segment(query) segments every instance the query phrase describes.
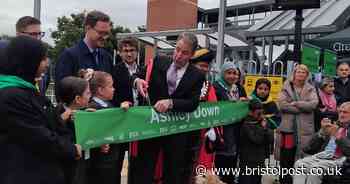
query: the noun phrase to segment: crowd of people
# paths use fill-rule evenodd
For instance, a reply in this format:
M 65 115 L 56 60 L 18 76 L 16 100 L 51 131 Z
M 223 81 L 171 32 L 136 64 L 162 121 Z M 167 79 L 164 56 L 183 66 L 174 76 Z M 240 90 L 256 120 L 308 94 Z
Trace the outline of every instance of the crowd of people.
M 293 168 L 304 167 L 310 170 L 315 167 L 325 169 L 343 166 L 350 154 L 350 134 L 349 130 L 350 116 L 350 67 L 348 63 L 337 63 L 337 75 L 335 79 L 326 77 L 319 83 L 312 82 L 308 68 L 302 64 L 296 65 L 290 78 L 286 79 L 277 101 L 273 101 L 270 94 L 272 84 L 266 77 L 256 81 L 255 88 L 251 94 L 247 94 L 243 86 L 242 70 L 232 62 L 227 62 L 222 65 L 217 80 L 209 80 L 210 65 L 215 56 L 214 51 L 198 47 L 197 37 L 191 33 L 184 32 L 179 35 L 172 56 L 158 55 L 144 67 L 136 63 L 139 50 L 137 39 L 130 37 L 119 40 L 117 49 L 122 61 L 114 65 L 112 55 L 103 48 L 106 39 L 110 36 L 111 24 L 109 16 L 99 11 L 91 11 L 85 17 L 85 37 L 73 46 L 64 50 L 56 62 L 55 73 L 55 90 L 58 103 L 56 107 L 45 97 L 48 63 L 47 46 L 40 40 L 44 35 L 40 28 L 40 20 L 27 16 L 22 18 L 16 23 L 17 36 L 8 42 L 0 42 L 0 113 L 2 120 L 0 126 L 0 183 L 5 184 L 30 183 L 37 184 L 80 184 L 92 183 L 116 184 L 121 183 L 121 172 L 126 152 L 129 163 L 127 182 L 131 184 L 150 183 L 177 184 L 195 183 L 195 169 L 198 165 L 203 166 L 209 171 L 213 168 L 240 168 L 242 173 L 248 168 L 265 167 L 265 159 L 274 153 L 282 168 Z M 240 122 L 228 125 L 120 144 L 106 144 L 90 150 L 83 150 L 76 142 L 74 123 L 74 113 L 78 110 L 95 111 L 101 109 L 119 107 L 126 111 L 133 106 L 151 106 L 158 112 L 193 112 L 201 102 L 219 102 L 221 101 L 244 101 L 248 102 L 249 114 Z M 218 172 L 219 179 L 228 184 L 260 184 L 263 177 L 258 174 L 248 175 Z M 280 176 L 280 183 L 287 184 L 322 183 L 323 175 L 305 175 Z

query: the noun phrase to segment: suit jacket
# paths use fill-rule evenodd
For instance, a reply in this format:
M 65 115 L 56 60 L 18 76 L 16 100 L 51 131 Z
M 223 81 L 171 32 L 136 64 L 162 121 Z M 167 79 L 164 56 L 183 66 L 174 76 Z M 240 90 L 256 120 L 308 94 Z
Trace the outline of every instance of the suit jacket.
M 90 68 L 99 71 L 103 71 L 109 73 L 111 73 L 113 66 L 113 60 L 111 55 L 107 51 L 102 48 L 99 48 L 98 60 L 98 64 L 96 63 L 95 58 L 83 40 L 82 40 L 72 47 L 65 50 L 63 52 L 59 57 L 56 66 L 55 71 L 55 75 L 56 91 L 57 93 L 57 88 L 60 80 L 67 76 L 76 76 L 80 69 L 85 69 Z
M 185 72 L 176 89 L 175 92 L 171 95 L 168 94 L 167 76 L 167 71 L 173 61 L 169 58 L 164 56 L 157 56 L 154 60 L 154 62 L 149 83 L 149 95 L 152 106 L 159 100 L 164 99 L 173 99 L 173 111 L 182 112 L 190 112 L 195 111 L 199 104 L 199 98 L 201 90 L 205 77 L 197 68 L 190 64 Z
M 129 72 L 124 62 L 121 62 L 114 66 L 114 67 L 112 71 L 112 75 L 114 83 L 113 84 L 113 85 L 115 89 L 113 100 L 113 102 L 118 108 L 122 102 L 127 101 L 131 102 L 135 104 L 133 96 L 133 93 L 132 88 L 133 88 L 131 80 L 132 80 L 132 77 Z M 140 105 L 144 104 L 144 98 L 143 98 L 139 95 L 137 99 Z M 143 73 L 146 71 L 142 68 L 138 67 L 137 72 L 138 73 Z

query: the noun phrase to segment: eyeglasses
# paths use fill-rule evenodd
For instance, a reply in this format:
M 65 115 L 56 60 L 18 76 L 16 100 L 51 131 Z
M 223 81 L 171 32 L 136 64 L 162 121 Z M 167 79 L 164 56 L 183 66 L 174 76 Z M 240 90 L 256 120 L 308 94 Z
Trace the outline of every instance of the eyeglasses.
M 45 32 L 20 32 L 22 33 L 30 36 L 42 38 L 45 36 Z
M 99 35 L 106 39 L 107 38 L 110 36 L 110 31 L 100 31 L 92 27 L 93 30 Z

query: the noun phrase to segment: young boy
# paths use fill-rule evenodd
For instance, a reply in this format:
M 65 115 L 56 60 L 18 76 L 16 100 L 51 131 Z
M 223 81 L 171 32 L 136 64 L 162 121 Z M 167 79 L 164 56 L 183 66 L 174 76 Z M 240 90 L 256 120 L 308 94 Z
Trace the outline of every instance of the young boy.
M 266 120 L 263 115 L 264 111 L 263 106 L 258 100 L 251 100 L 249 103 L 249 109 L 250 111 L 241 128 L 240 141 L 240 163 L 241 173 L 247 169 L 252 170 L 255 168 L 260 168 L 264 167 L 265 155 L 265 151 L 266 145 L 270 144 L 273 140 L 273 130 L 268 129 Z M 249 173 L 245 173 L 239 176 L 239 184 L 261 184 L 261 174 L 258 174 L 256 169 L 254 173 L 249 174 L 251 175 L 246 175 Z

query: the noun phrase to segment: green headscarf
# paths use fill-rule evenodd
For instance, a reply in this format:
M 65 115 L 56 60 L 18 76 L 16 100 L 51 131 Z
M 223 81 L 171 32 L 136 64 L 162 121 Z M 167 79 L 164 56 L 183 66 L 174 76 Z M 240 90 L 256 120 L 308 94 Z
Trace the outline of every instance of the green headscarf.
M 26 81 L 19 77 L 10 75 L 0 75 L 0 89 L 1 89 L 9 87 L 29 88 L 34 90 L 37 91 L 37 89 L 34 85 L 29 82 Z

